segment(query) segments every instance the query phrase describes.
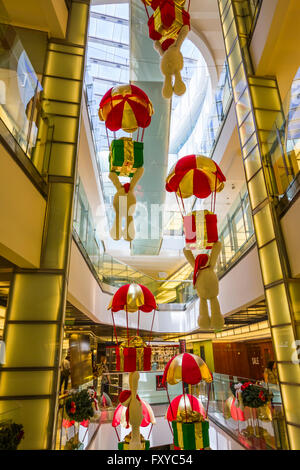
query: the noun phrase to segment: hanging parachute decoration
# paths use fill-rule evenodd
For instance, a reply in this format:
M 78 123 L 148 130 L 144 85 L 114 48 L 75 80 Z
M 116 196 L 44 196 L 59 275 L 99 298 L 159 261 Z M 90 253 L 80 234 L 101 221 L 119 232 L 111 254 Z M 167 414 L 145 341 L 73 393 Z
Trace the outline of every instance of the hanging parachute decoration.
M 154 112 L 152 104 L 147 95 L 137 86 L 127 84 L 129 85 L 122 85 L 109 89 L 102 98 L 99 109 L 99 116 L 100 120 L 105 122 L 106 127 L 110 130 L 115 132 L 121 129 L 128 133 L 132 133 L 141 128 L 145 129 L 150 125 L 152 116 Z
M 166 385 L 167 394 L 169 402 L 169 406 L 165 417 L 172 425 L 172 429 L 174 441 L 174 449 L 181 450 L 201 450 L 209 447 L 209 423 L 207 419 L 207 415 L 209 402 L 210 386 L 209 387 L 208 395 L 207 410 L 205 411 L 202 404 L 198 398 L 192 395 L 185 393 L 185 388 L 184 384 L 195 385 L 199 383 L 203 380 L 210 385 L 212 381 L 212 375 L 204 361 L 198 356 L 188 353 L 183 353 L 172 358 L 168 363 L 165 368 L 161 384 Z M 183 394 L 170 401 L 167 384 L 172 385 L 177 384 L 182 381 Z
M 200 399 L 195 396 L 188 394 L 180 395 L 173 399 L 168 407 L 165 417 L 169 422 L 171 422 L 182 418 L 184 413 L 186 413 L 189 415 L 196 414 L 200 414 L 205 420 L 206 416 L 206 412 L 202 404 Z
M 135 187 L 142 176 L 144 171 L 143 166 L 144 161 L 143 156 L 143 145 L 144 130 L 150 125 L 152 116 L 154 112 L 152 104 L 147 95 L 139 87 L 132 85 L 122 85 L 110 89 L 105 94 L 100 102 L 99 113 L 100 122 L 104 120 L 109 150 L 109 177 L 115 187 L 116 191 L 113 202 L 113 206 L 115 211 L 115 218 L 110 232 L 111 236 L 114 240 L 119 240 L 123 237 L 127 241 L 132 241 L 135 237 L 135 232 L 133 214 L 135 210 L 136 200 L 134 192 Z M 132 137 L 124 137 L 117 139 L 115 133 L 121 129 L 127 133 L 131 134 L 137 130 L 137 140 L 133 140 Z M 131 178 L 130 183 L 121 184 L 118 176 L 126 176 Z M 108 129 L 114 133 L 114 138 L 110 144 Z M 124 198 L 128 199 L 126 204 L 124 204 Z M 122 196 L 123 204 L 119 201 Z M 140 139 L 140 129 L 143 129 L 141 135 Z M 122 230 L 123 220 L 125 228 Z
M 111 312 L 115 335 L 117 344 L 116 351 L 116 370 L 128 372 L 141 371 L 147 371 L 151 370 L 151 349 L 150 344 L 157 305 L 154 297 L 150 290 L 144 286 L 139 284 L 127 284 L 118 289 L 113 298 L 108 308 Z M 114 317 L 114 313 L 123 310 L 126 312 L 127 339 L 119 344 L 117 334 Z M 139 336 L 140 316 L 140 311 L 147 313 L 154 312 L 152 319 L 148 344 Z M 136 336 L 129 337 L 129 314 L 138 312 Z
M 166 191 L 175 193 L 180 211 L 182 215 L 186 240 L 186 247 L 192 249 L 200 249 L 202 248 L 211 249 L 214 243 L 218 241 L 217 222 L 217 218 L 215 214 L 216 194 L 223 190 L 226 179 L 218 165 L 214 161 L 207 157 L 199 155 L 189 155 L 180 159 L 173 168 L 166 179 Z M 193 196 L 200 199 L 205 199 L 211 195 L 211 211 L 195 211 L 186 215 L 184 200 Z
M 146 426 L 150 421 L 153 425 L 155 421 L 151 408 L 141 401 L 137 394 L 139 375 L 139 371 L 151 371 L 151 349 L 150 344 L 157 305 L 154 296 L 148 288 L 139 284 L 127 284 L 118 289 L 108 307 L 111 311 L 114 330 L 117 344 L 116 349 L 116 371 L 122 371 L 129 372 L 129 381 L 130 391 L 125 390 L 121 392 L 119 400 L 122 405 L 128 409 L 126 413 L 127 428 L 129 423 L 132 429 L 131 433 L 126 437 L 124 442 L 119 442 L 118 446 L 119 450 L 144 450 L 149 448 L 149 439 L 145 441 L 140 432 L 140 426 Z M 125 309 L 126 315 L 127 339 L 119 345 L 114 317 L 114 313 Z M 140 311 L 147 313 L 154 312 L 152 320 L 148 344 L 147 345 L 139 335 L 140 315 Z M 138 311 L 138 316 L 136 336 L 129 337 L 129 320 L 128 315 Z M 117 424 L 122 417 L 122 408 L 120 408 L 114 422 L 113 426 L 116 428 Z
M 165 79 L 162 91 L 162 96 L 166 99 L 170 99 L 174 93 L 179 96 L 184 94 L 186 90 L 186 86 L 181 77 L 181 71 L 184 66 L 184 60 L 180 49 L 190 30 L 190 17 L 189 12 L 190 4 L 189 0 L 187 11 L 185 8 L 185 0 L 142 0 L 148 19 L 149 36 L 154 42 L 154 47 L 161 57 L 161 62 L 160 67 Z M 150 16 L 147 6 L 153 10 L 153 14 Z
M 175 385 L 180 382 L 185 383 L 192 385 L 197 385 L 202 379 L 207 383 L 212 383 L 212 376 L 210 371 L 206 364 L 202 359 L 202 358 L 196 355 L 188 353 L 184 353 L 176 356 L 171 359 L 167 364 L 165 368 L 162 380 L 162 385 L 166 384 Z

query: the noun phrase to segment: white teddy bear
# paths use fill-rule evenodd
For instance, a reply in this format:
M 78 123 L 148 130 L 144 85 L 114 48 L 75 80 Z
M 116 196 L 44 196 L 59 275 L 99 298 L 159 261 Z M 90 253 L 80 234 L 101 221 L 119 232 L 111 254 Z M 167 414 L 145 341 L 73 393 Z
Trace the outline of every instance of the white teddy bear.
M 214 270 L 222 247 L 220 240 L 213 245 L 210 256 L 206 258 L 208 262 L 204 265 L 198 264 L 191 250 L 184 249 L 183 251 L 186 258 L 189 263 L 194 269 L 194 285 L 200 300 L 198 323 L 199 327 L 204 330 L 212 329 L 215 330 L 220 330 L 224 325 L 224 319 L 221 313 L 218 297 L 219 289 L 219 285 L 217 276 Z M 210 301 L 211 318 L 209 317 L 208 300 Z
M 136 185 L 143 174 L 144 168 L 141 167 L 137 169 L 129 183 L 122 185 L 116 173 L 110 172 L 109 177 L 117 191 L 113 200 L 113 205 L 115 212 L 115 219 L 112 227 L 110 231 L 111 237 L 115 240 L 120 240 L 122 236 L 127 241 L 132 241 L 135 237 L 134 215 L 136 204 L 136 198 L 134 191 Z M 124 229 L 122 228 L 123 220 L 125 225 Z
M 186 87 L 183 81 L 180 73 L 184 65 L 183 56 L 180 49 L 184 40 L 187 36 L 189 31 L 189 26 L 185 24 L 181 29 L 175 42 L 171 45 L 164 51 L 159 41 L 155 41 L 154 48 L 157 50 L 161 57 L 161 61 L 160 65 L 161 71 L 165 78 L 162 94 L 164 98 L 169 99 L 172 97 L 173 92 L 179 96 L 184 94 L 186 90 Z M 173 82 L 173 75 L 174 77 L 174 85 Z

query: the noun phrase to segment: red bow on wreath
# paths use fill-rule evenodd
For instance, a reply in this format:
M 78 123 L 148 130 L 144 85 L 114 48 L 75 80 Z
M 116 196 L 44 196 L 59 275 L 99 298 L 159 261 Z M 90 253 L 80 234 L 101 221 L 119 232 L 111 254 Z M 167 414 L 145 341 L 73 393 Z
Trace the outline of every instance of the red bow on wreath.
M 243 391 L 250 386 L 254 384 L 251 382 L 247 382 L 243 384 L 241 388 L 242 391 L 243 389 Z
M 76 405 L 74 401 L 72 401 L 71 404 L 70 413 L 73 414 L 75 413 L 76 409 Z
M 264 402 L 266 401 L 266 399 L 263 391 L 261 390 L 259 394 L 259 398 Z

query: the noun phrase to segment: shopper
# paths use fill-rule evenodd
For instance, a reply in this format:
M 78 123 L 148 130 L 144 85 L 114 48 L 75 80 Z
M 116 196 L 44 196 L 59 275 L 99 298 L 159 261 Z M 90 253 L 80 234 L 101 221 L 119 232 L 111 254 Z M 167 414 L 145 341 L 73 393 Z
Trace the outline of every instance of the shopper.
M 98 363 L 97 365 L 95 361 L 93 364 L 93 386 L 95 391 L 97 392 L 98 386 L 98 379 L 100 374 L 99 369 Z
M 68 387 L 68 383 L 70 374 L 70 366 L 71 368 L 70 361 L 70 356 L 68 353 L 67 356 L 63 360 L 61 366 L 60 386 L 59 390 L 60 390 L 61 393 L 62 386 L 64 383 L 64 392 L 66 392 Z
M 264 371 L 264 379 L 267 384 L 278 384 L 278 378 L 276 362 L 274 361 L 269 361 Z
M 99 373 L 101 376 L 101 397 L 105 392 L 108 396 L 109 394 L 109 384 L 111 383 L 109 373 L 108 375 L 109 370 L 106 363 L 107 363 L 107 359 L 106 356 L 101 356 L 100 360 L 99 369 Z

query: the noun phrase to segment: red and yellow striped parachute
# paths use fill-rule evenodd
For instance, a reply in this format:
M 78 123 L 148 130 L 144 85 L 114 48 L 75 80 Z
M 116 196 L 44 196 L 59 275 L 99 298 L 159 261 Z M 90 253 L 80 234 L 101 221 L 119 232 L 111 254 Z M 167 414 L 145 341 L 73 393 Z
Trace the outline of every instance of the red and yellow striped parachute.
M 112 131 L 116 131 L 122 129 L 126 132 L 131 133 L 136 131 L 139 127 L 144 128 L 149 126 L 154 112 L 152 104 L 147 95 L 139 88 L 136 85 L 122 85 L 109 89 L 101 100 L 99 110 L 99 117 L 101 121 L 105 121 L 106 127 Z
M 212 193 L 219 192 L 223 190 L 226 179 L 218 165 L 211 159 L 207 157 L 199 155 L 189 155 L 180 159 L 173 168 L 166 179 L 166 190 L 169 192 L 174 192 L 181 198 L 188 198 L 194 195 L 196 197 L 202 199 L 206 198 Z

